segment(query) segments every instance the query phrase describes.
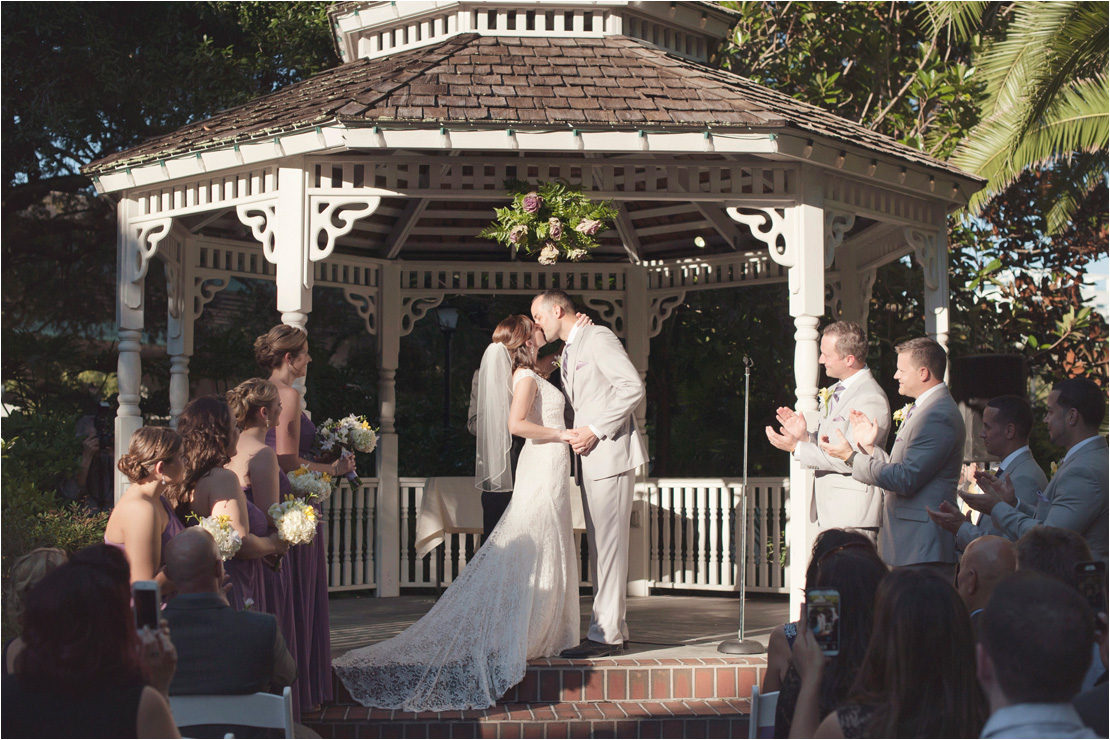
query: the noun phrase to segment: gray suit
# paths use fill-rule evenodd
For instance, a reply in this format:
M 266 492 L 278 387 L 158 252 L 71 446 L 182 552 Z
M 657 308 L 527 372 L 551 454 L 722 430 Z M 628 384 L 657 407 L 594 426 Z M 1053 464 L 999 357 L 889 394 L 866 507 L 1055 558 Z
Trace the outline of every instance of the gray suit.
M 647 462 L 646 444 L 635 423 L 633 412 L 645 395 L 643 382 L 620 342 L 609 329 L 598 326 L 586 326 L 578 329 L 568 347 L 561 371 L 563 388 L 573 412 L 573 427 L 591 426 L 599 432 L 599 442 L 590 453 L 581 457 L 581 482 L 595 596 L 588 639 L 616 645 L 629 638 L 625 620 L 630 522 L 635 468 Z
M 1037 524 L 1060 527 L 1074 531 L 1085 537 L 1095 558 L 1106 562 L 1108 557 L 1108 451 L 1106 439 L 1098 437 L 1062 463 L 1034 507 L 1019 501 L 1016 507 L 1003 503 L 996 505 L 991 513 L 994 522 L 1015 540 Z
M 946 386 L 942 386 L 916 407 L 899 430 L 889 456 L 877 446 L 872 455 L 857 454 L 853 462 L 853 477 L 858 481 L 882 487 L 884 491 L 883 523 L 879 539 L 881 556 L 891 566 L 902 566 L 920 563 L 956 563 L 954 536 L 931 521 L 925 508 L 939 509 L 942 500 L 956 505 L 955 492 L 962 465 L 962 455 L 966 432 L 962 417 Z
M 890 425 L 891 414 L 887 396 L 869 370 L 864 367 L 834 403 L 830 400 L 830 405 L 820 419 L 815 433 L 811 433 L 809 441 L 798 443 L 795 454 L 803 467 L 815 470 L 811 511 L 822 530 L 834 528 L 878 528 L 881 522 L 882 506 L 882 489 L 852 479 L 852 467 L 840 459 L 830 456 L 819 447 L 819 440 L 824 436 L 835 442 L 839 429 L 854 446 L 854 433 L 849 421 L 849 410 L 857 410 L 878 421 L 879 430 L 875 445 L 880 448 L 885 447 Z
M 1009 476 L 1018 499 L 1032 507 L 1036 506 L 1038 493 L 1044 491 L 1047 485 L 1047 479 L 1043 471 L 1027 447 L 1011 461 L 1007 469 L 1003 472 Z M 962 552 L 974 539 L 988 535 L 1005 537 L 1012 540 L 994 521 L 992 517 L 981 515 L 977 524 L 967 522 L 961 525 L 956 537 L 956 548 Z

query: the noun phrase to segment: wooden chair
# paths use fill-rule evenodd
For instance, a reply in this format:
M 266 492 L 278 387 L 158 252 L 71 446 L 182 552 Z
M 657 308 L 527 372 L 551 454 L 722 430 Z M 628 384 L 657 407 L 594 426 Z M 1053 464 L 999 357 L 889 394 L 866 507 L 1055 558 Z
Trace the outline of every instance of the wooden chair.
M 171 709 L 178 728 L 199 725 L 235 725 L 282 730 L 286 738 L 293 738 L 293 720 L 291 688 L 287 686 L 281 696 L 262 692 L 248 695 L 179 695 L 170 697 Z
M 751 693 L 751 707 L 749 727 L 749 738 L 773 738 L 775 726 L 775 712 L 779 695 L 779 691 L 761 694 L 758 685 L 753 685 Z

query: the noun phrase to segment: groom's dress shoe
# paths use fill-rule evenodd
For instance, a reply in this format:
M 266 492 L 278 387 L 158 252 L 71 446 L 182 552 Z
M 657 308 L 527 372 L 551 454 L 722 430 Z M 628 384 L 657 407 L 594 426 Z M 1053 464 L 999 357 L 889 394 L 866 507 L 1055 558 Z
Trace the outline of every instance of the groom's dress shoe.
M 624 650 L 624 644 L 609 644 L 586 639 L 577 646 L 563 651 L 559 654 L 561 658 L 570 659 L 583 659 L 607 657 L 622 654 Z

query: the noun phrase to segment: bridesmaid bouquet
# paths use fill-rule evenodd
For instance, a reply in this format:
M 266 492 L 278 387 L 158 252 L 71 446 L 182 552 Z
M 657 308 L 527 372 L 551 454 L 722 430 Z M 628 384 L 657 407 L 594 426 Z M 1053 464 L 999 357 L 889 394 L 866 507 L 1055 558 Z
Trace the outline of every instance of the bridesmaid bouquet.
M 287 475 L 294 493 L 296 497 L 304 500 L 313 499 L 322 502 L 329 498 L 332 491 L 332 478 L 328 473 L 312 471 L 305 466 L 301 466 Z
M 198 526 L 211 534 L 216 542 L 222 561 L 228 561 L 234 557 L 242 545 L 242 539 L 239 533 L 232 527 L 230 515 L 215 515 L 201 518 L 194 513 L 189 515 L 188 519 L 195 519 Z
M 274 523 L 280 537 L 291 545 L 308 544 L 314 540 L 316 533 L 317 514 L 315 508 L 310 504 L 289 494 L 284 501 L 274 504 L 269 508 L 268 513 Z
M 321 451 L 340 454 L 345 451 L 368 453 L 373 451 L 377 444 L 376 432 L 369 424 L 364 416 L 350 415 L 337 421 L 329 418 L 317 428 L 316 444 Z M 345 476 L 354 489 L 362 485 L 361 479 L 352 471 Z

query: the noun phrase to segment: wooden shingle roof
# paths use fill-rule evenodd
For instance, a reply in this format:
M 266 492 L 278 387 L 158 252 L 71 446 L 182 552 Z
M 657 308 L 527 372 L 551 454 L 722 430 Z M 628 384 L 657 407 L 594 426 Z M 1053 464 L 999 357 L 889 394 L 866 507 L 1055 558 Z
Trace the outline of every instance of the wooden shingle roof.
M 86 165 L 84 173 L 96 174 L 330 124 L 354 127 L 434 123 L 446 126 L 506 126 L 630 130 L 704 130 L 708 127 L 742 130 L 802 132 L 845 142 L 916 164 L 969 177 L 950 165 L 857 124 L 754 83 L 744 77 L 679 58 L 663 50 L 625 36 L 597 38 L 518 38 L 464 34 L 435 45 L 376 59 L 351 62 Z

